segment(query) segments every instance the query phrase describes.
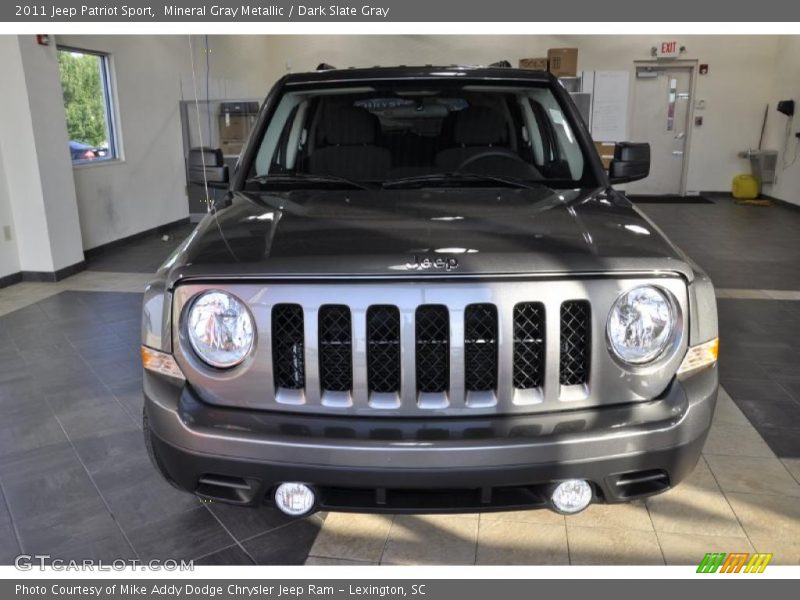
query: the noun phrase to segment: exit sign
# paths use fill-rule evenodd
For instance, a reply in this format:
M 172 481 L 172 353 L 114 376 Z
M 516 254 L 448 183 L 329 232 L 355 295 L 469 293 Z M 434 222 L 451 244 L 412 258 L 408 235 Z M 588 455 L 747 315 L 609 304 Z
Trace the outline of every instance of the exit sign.
M 677 58 L 680 54 L 680 47 L 677 41 L 671 40 L 673 41 L 661 41 L 656 47 L 656 56 L 659 58 Z

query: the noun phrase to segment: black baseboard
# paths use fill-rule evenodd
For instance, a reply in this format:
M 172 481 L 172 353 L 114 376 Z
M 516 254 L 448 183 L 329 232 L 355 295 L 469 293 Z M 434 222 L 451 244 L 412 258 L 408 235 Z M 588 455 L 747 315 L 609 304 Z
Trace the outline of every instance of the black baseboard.
M 23 281 L 23 276 L 21 272 L 17 272 L 1 277 L 0 278 L 0 289 L 10 286 Z
M 118 239 L 92 248 L 84 250 L 85 259 L 89 260 L 98 256 L 111 249 L 148 237 L 156 235 L 163 235 L 175 228 L 189 223 L 190 219 L 188 217 L 181 219 Z
M 65 267 L 53 272 L 31 271 L 23 271 L 11 274 L 0 278 L 0 289 L 21 282 L 35 282 L 54 283 L 71 276 L 86 269 L 86 261 L 79 262 Z
M 25 271 L 21 272 L 23 281 L 38 282 L 49 282 L 53 283 L 71 276 L 86 269 L 86 261 L 81 261 L 72 265 L 65 267 L 53 272 Z

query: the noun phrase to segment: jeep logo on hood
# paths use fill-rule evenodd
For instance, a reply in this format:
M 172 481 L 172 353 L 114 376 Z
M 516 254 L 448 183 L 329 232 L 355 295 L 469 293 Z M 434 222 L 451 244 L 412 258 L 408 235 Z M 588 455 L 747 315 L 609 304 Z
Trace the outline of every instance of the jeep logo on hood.
M 437 257 L 433 259 L 427 257 L 421 258 L 415 254 L 414 260 L 407 263 L 405 267 L 409 270 L 414 270 L 419 271 L 431 269 L 442 269 L 446 271 L 451 271 L 456 269 L 459 267 L 459 263 L 457 259 L 453 257 Z

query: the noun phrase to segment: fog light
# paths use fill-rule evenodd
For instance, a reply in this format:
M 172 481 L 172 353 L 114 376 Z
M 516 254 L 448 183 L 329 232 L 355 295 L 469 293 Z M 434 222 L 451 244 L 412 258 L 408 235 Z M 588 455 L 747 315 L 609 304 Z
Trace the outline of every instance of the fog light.
M 315 503 L 315 495 L 311 488 L 304 484 L 293 482 L 281 483 L 277 488 L 274 497 L 276 506 L 284 513 L 293 516 L 300 516 L 310 512 Z
M 590 485 L 587 481 L 578 479 L 572 479 L 560 483 L 554 490 L 551 497 L 552 504 L 558 512 L 566 514 L 573 514 L 579 512 L 587 507 L 590 503 L 592 499 L 592 489 Z

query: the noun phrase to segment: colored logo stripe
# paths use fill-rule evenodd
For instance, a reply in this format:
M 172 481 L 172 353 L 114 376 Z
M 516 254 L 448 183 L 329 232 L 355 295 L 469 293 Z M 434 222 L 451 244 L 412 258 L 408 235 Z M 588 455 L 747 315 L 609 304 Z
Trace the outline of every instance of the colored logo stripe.
M 773 553 L 756 553 L 752 554 L 746 553 L 706 553 L 706 554 L 695 572 L 700 573 L 737 573 L 741 572 L 748 573 L 763 573 L 773 556 Z

